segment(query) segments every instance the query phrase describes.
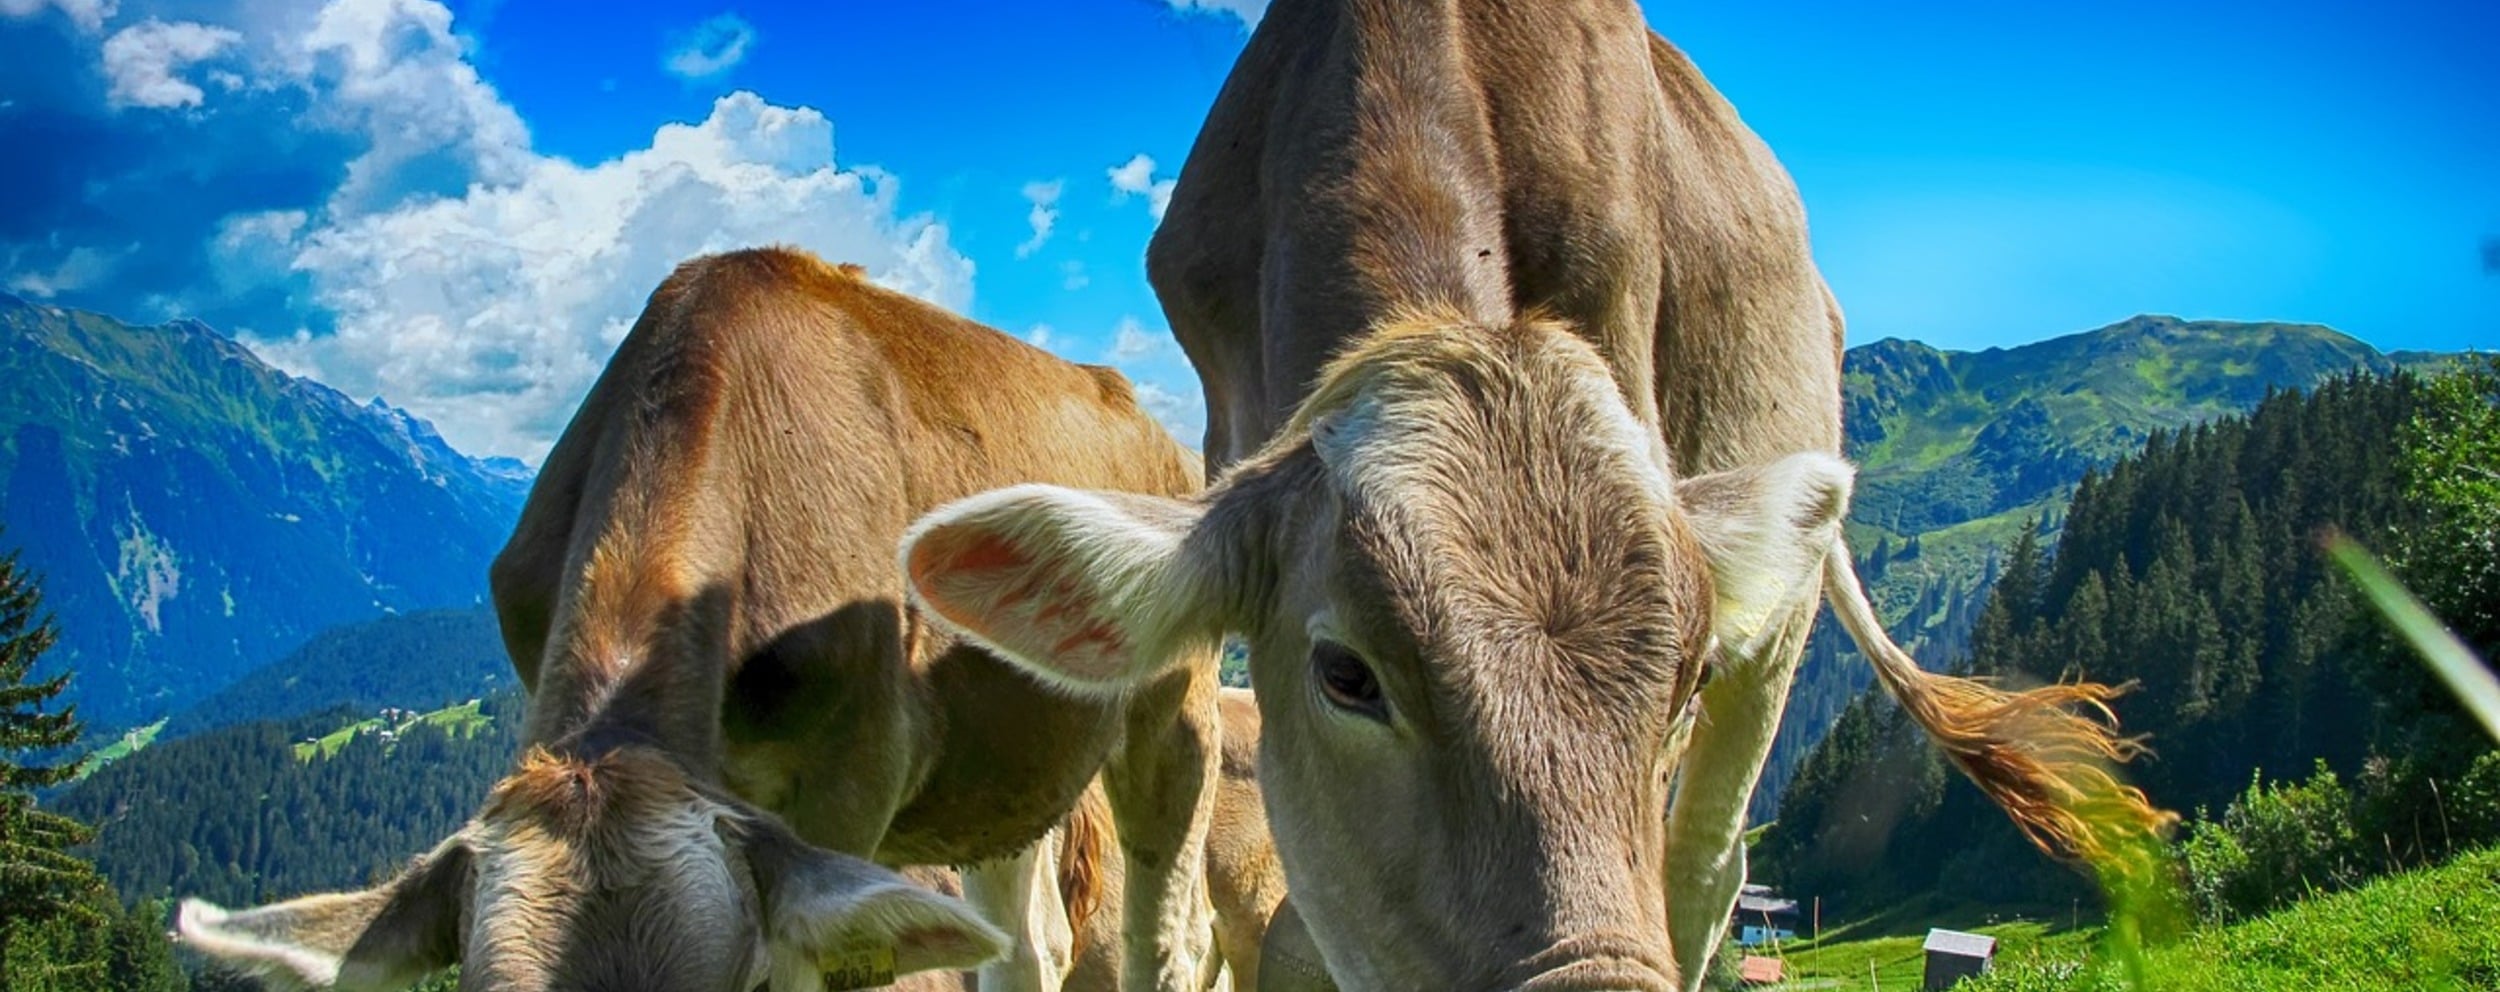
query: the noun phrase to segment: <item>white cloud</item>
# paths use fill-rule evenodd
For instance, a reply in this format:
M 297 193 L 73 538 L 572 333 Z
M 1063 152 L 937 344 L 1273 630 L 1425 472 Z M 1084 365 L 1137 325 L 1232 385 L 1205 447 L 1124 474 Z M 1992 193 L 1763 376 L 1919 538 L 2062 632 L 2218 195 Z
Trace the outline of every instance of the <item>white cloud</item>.
M 10 292 L 37 299 L 49 299 L 61 293 L 101 286 L 130 251 L 103 251 L 81 245 L 69 251 L 60 263 L 49 271 L 16 271 L 6 285 Z
M 1131 363 L 1152 355 L 1160 350 L 1169 341 L 1164 335 L 1148 332 L 1135 317 L 1123 317 L 1115 329 L 1113 344 L 1107 354 L 1108 360 L 1115 364 Z
M 362 134 L 369 147 L 348 165 L 346 180 L 332 196 L 331 210 L 343 214 L 369 213 L 427 197 L 459 195 L 474 184 L 505 185 L 519 182 L 536 161 L 524 123 L 466 59 L 467 46 L 451 29 L 450 11 L 435 0 L 330 0 L 309 29 L 280 54 L 291 74 L 318 94 L 310 113 L 313 122 Z
M 1146 196 L 1151 215 L 1159 222 L 1165 214 L 1176 183 L 1174 179 L 1154 180 L 1155 160 L 1144 153 L 1139 153 L 1125 163 L 1106 170 L 1114 195 L 1115 202 L 1124 201 L 1132 196 Z
M 1139 405 L 1162 424 L 1176 439 L 1192 449 L 1198 449 L 1205 432 L 1205 412 L 1203 395 L 1197 389 L 1173 390 L 1153 381 L 1134 381 Z
M 949 244 L 947 228 L 925 217 L 900 217 L 892 177 L 835 165 L 831 123 L 814 109 L 772 106 L 750 92 L 718 99 L 706 121 L 659 127 L 650 147 L 592 167 L 534 156 L 518 182 L 320 224 L 299 239 L 291 267 L 309 275 L 314 301 L 336 315 L 336 333 L 252 341 L 271 360 L 358 396 L 378 394 L 435 422 L 452 443 L 474 453 L 540 459 L 656 286 L 678 262 L 698 253 L 785 242 L 867 267 L 877 281 L 959 311 L 969 308 L 974 265 Z
M 100 31 L 103 23 L 117 12 L 118 6 L 115 0 L 0 0 L 0 15 L 12 18 L 27 18 L 35 16 L 47 8 L 57 9 L 81 29 L 90 33 Z
M 1049 350 L 1055 335 L 1055 330 L 1049 324 L 1043 323 L 1034 325 L 1024 337 L 1027 342 L 1037 347 Z
M 1174 9 L 1186 12 L 1201 12 L 1232 15 L 1240 19 L 1246 30 L 1256 25 L 1262 17 L 1268 5 L 1268 0 L 1167 0 Z
M 130 106 L 156 108 L 198 107 L 206 96 L 201 88 L 176 74 L 187 66 L 214 57 L 241 42 L 242 36 L 234 30 L 186 21 L 166 22 L 154 18 L 116 32 L 103 43 L 101 54 L 103 68 L 109 81 L 108 103 L 119 108 Z
M 1029 257 L 1048 241 L 1058 215 L 1055 205 L 1062 193 L 1064 183 L 1060 179 L 1046 182 L 1036 181 L 1025 183 L 1021 194 L 1031 203 L 1027 218 L 1032 230 L 1032 237 L 1015 248 L 1014 255 L 1020 259 Z
M 732 13 L 724 13 L 705 20 L 690 31 L 678 36 L 664 66 L 668 72 L 683 79 L 691 80 L 708 78 L 725 72 L 742 62 L 757 36 L 751 24 Z
M 1090 275 L 1082 261 L 1072 259 L 1062 262 L 1061 268 L 1063 288 L 1069 291 L 1081 290 L 1090 285 Z

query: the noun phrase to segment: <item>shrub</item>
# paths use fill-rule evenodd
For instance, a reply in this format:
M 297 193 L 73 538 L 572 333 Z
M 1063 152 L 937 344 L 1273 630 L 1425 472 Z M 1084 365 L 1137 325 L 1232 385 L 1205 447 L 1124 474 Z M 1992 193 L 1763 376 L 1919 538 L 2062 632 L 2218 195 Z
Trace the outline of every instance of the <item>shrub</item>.
M 2352 886 L 2369 874 L 2354 821 L 2355 799 L 2322 760 L 2307 781 L 2266 786 L 2254 776 L 2246 793 L 2231 802 L 2218 822 L 2200 815 L 2183 847 L 2190 899 L 2200 916 L 2214 922 L 2258 914 L 2316 891 L 2333 891 Z

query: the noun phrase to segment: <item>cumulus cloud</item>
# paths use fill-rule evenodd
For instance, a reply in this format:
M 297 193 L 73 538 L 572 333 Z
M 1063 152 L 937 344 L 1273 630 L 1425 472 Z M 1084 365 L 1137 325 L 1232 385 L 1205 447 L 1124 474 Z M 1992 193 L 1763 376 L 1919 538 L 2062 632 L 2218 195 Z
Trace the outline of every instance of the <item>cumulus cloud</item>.
M 692 255 L 757 244 L 790 242 L 834 260 L 862 263 L 879 282 L 959 311 L 968 309 L 974 265 L 950 245 L 946 228 L 928 218 L 899 215 L 895 180 L 880 173 L 836 167 L 830 122 L 814 109 L 773 106 L 750 92 L 720 98 L 704 122 L 659 127 L 649 147 L 588 168 L 555 158 L 535 158 L 514 183 L 329 222 L 299 237 L 290 267 L 309 276 L 314 301 L 335 316 L 336 332 L 252 340 L 254 347 L 283 367 L 324 380 L 353 395 L 379 394 L 433 421 L 463 450 L 538 460 L 545 452 L 654 287 L 676 263 Z
M 99 286 L 105 283 L 120 262 L 129 254 L 128 250 L 111 251 L 80 245 L 69 250 L 60 263 L 45 270 L 13 272 L 6 284 L 9 291 L 31 298 L 50 299 L 62 293 Z M 13 261 L 11 269 L 19 268 Z
M 1154 179 L 1155 159 L 1143 153 L 1139 153 L 1123 164 L 1107 169 L 1106 173 L 1113 189 L 1115 202 L 1122 202 L 1133 196 L 1146 197 L 1151 215 L 1159 222 L 1165 214 L 1176 183 L 1174 179 Z
M 348 164 L 346 180 L 332 196 L 331 210 L 349 214 L 392 208 L 406 202 L 461 193 L 473 184 L 504 185 L 520 181 L 536 161 L 525 124 L 467 60 L 467 45 L 451 31 L 451 12 L 435 0 L 330 0 L 307 31 L 281 54 L 292 74 L 319 93 L 309 117 L 366 139 L 367 149 Z
M 1268 0 L 1166 0 L 1174 9 L 1182 11 L 1229 15 L 1239 18 L 1245 30 L 1256 26 L 1268 7 Z
M 961 311 L 969 308 L 974 270 L 937 221 L 900 210 L 893 176 L 835 162 L 832 123 L 814 109 L 775 106 L 748 92 L 722 97 L 701 120 L 656 127 L 647 146 L 603 162 L 578 163 L 537 153 L 522 119 L 469 62 L 471 43 L 439 0 L 326 0 L 310 5 L 246 5 L 206 18 L 198 8 L 138 0 L 132 23 L 197 19 L 204 45 L 125 31 L 121 57 L 125 105 L 204 106 L 210 113 L 136 113 L 110 105 L 100 53 L 110 36 L 11 53 L 10 76 L 78 82 L 8 93 L 18 107 L 0 115 L 0 146 L 53 149 L 18 163 L 0 190 L 0 288 L 145 320 L 196 315 L 232 332 L 288 371 L 317 377 L 358 398 L 377 395 L 437 422 L 452 442 L 473 453 L 541 458 L 655 284 L 685 256 L 755 244 L 790 243 L 866 267 L 877 281 Z M 0 0 L 0 12 L 50 11 L 27 0 Z M 139 67 L 163 53 L 161 81 Z
M 1055 336 L 1055 329 L 1047 323 L 1036 324 L 1028 331 L 1024 337 L 1027 342 L 1035 346 L 1046 350 L 1050 349 Z
M 187 21 L 167 22 L 153 18 L 115 33 L 102 45 L 102 65 L 109 83 L 107 103 L 117 107 L 175 108 L 200 106 L 206 97 L 202 88 L 177 74 L 187 66 L 216 56 L 240 43 L 243 37 L 234 30 Z M 224 73 L 229 90 L 240 84 L 240 77 Z
M 1203 394 L 1195 388 L 1175 389 L 1154 381 L 1136 381 L 1135 385 L 1139 406 L 1154 417 L 1178 440 L 1192 449 L 1198 449 L 1205 434 L 1205 411 Z
M 699 80 L 719 75 L 738 65 L 746 56 L 757 35 L 751 24 L 732 13 L 724 13 L 708 19 L 677 37 L 664 63 L 665 69 L 671 74 L 687 80 Z
M 1149 328 L 1132 315 L 1117 321 L 1109 346 L 1102 351 L 1099 360 L 1116 367 L 1135 384 L 1140 405 L 1179 439 L 1195 448 L 1205 431 L 1204 396 L 1191 366 L 1173 345 L 1168 331 Z
M 1116 327 L 1113 342 L 1106 356 L 1113 364 L 1128 364 L 1152 355 L 1167 343 L 1165 336 L 1148 332 L 1135 317 L 1123 317 Z
M 100 31 L 103 23 L 117 12 L 118 6 L 115 0 L 0 0 L 0 15 L 12 18 L 30 18 L 47 9 L 56 9 L 81 29 L 90 33 Z
M 1062 287 L 1069 291 L 1081 290 L 1090 285 L 1090 274 L 1082 261 L 1071 259 L 1061 263 Z
M 1049 240 L 1058 215 L 1056 204 L 1063 191 L 1063 180 L 1052 180 L 1047 182 L 1035 181 L 1026 183 L 1022 189 L 1022 196 L 1031 203 L 1027 218 L 1033 235 L 1015 248 L 1014 255 L 1020 259 L 1029 257 Z

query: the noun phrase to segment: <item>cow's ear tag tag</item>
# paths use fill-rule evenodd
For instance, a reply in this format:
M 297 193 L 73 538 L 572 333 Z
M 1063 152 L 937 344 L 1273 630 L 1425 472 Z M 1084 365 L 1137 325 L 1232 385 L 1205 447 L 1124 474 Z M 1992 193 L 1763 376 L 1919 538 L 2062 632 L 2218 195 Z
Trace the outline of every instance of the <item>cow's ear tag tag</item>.
M 891 943 L 849 945 L 833 953 L 824 962 L 823 982 L 827 992 L 877 988 L 891 985 L 895 980 L 896 953 Z

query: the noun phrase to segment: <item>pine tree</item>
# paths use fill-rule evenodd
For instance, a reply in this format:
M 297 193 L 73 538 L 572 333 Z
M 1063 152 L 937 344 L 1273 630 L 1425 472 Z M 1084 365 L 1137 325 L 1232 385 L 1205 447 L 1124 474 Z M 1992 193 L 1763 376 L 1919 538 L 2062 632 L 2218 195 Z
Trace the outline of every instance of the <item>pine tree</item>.
M 0 918 L 24 919 L 62 914 L 85 916 L 92 912 L 85 897 L 103 885 L 91 865 L 67 852 L 93 838 L 93 831 L 83 823 L 37 808 L 31 791 L 70 780 L 77 773 L 77 761 L 47 763 L 36 755 L 61 752 L 77 741 L 81 728 L 71 708 L 46 713 L 45 706 L 67 687 L 68 672 L 30 683 L 35 663 L 58 638 L 50 617 L 40 612 L 40 593 L 12 553 L 0 559 Z

